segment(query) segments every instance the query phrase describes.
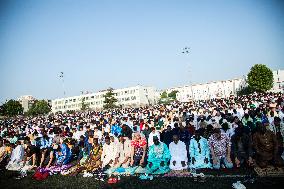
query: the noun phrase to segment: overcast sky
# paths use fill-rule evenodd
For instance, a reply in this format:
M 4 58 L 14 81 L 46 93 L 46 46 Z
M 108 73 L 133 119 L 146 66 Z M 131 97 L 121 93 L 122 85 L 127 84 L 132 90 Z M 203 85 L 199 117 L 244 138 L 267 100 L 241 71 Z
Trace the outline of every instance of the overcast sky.
M 143 85 L 154 86 L 160 89 L 192 83 L 201 83 L 216 80 L 223 80 L 238 77 L 247 74 L 251 66 L 258 63 L 265 64 L 274 70 L 284 68 L 284 6 L 283 1 L 263 0 L 214 0 L 202 1 L 178 0 L 103 0 L 99 1 L 93 0 L 0 0 L 0 102 L 23 95 L 31 95 L 40 99 L 52 99 L 63 96 L 63 90 L 62 83 L 59 77 L 60 72 L 64 72 L 66 96 L 79 95 L 82 90 L 95 92 L 109 87 L 118 88 L 133 86 L 139 84 Z M 182 54 L 182 49 L 190 46 L 190 54 Z

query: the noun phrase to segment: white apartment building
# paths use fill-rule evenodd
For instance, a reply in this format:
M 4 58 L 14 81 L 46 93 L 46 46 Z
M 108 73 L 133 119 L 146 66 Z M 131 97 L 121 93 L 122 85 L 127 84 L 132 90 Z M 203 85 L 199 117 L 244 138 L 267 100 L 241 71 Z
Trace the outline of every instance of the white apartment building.
M 176 90 L 178 91 L 177 96 L 177 100 L 182 102 L 186 102 L 190 100 L 194 100 L 211 99 L 215 98 L 228 97 L 231 95 L 236 95 L 237 91 L 241 88 L 245 86 L 245 78 L 239 78 L 235 79 L 220 81 L 216 81 L 203 84 L 197 84 L 179 87 L 167 89 L 166 92 L 169 93 L 172 91 Z
M 118 100 L 117 105 L 121 105 L 123 107 L 135 107 L 156 104 L 157 99 L 154 87 L 149 87 L 137 85 L 137 86 L 119 89 L 114 89 L 113 91 L 117 100 Z M 82 102 L 84 99 L 84 103 L 88 105 L 89 109 L 96 110 L 101 110 L 103 107 L 105 98 L 104 97 L 108 90 L 104 90 L 94 93 L 84 94 L 77 96 L 63 98 L 57 99 L 52 100 L 52 112 L 56 112 L 60 111 L 64 112 L 68 110 L 80 110 L 82 106 Z
M 31 95 L 24 95 L 26 96 L 22 96 L 17 99 L 20 103 L 22 106 L 24 110 L 22 111 L 27 112 L 29 109 L 34 103 L 36 99 Z
M 272 90 L 274 92 L 280 92 L 284 93 L 284 70 L 276 70 L 278 71 L 273 71 L 274 83 Z
M 177 96 L 177 100 L 182 102 L 186 102 L 190 100 L 201 100 L 217 98 L 225 98 L 230 96 L 231 95 L 236 95 L 238 91 L 247 85 L 245 76 L 241 77 L 243 78 L 239 78 L 228 80 L 210 82 L 203 84 L 197 84 L 178 87 L 167 89 L 166 92 L 169 93 L 175 90 L 178 91 Z M 283 92 L 284 94 L 284 70 L 276 70 L 278 71 L 273 71 L 274 80 L 274 84 L 272 89 L 270 90 L 273 92 Z

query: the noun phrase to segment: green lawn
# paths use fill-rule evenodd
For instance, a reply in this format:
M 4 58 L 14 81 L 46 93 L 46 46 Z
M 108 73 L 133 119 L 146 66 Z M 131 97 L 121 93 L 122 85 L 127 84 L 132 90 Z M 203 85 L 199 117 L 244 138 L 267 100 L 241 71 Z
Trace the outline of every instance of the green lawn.
M 36 181 L 31 178 L 31 174 L 24 178 L 20 180 L 13 178 L 14 173 L 8 172 L 0 173 L 0 184 L 1 188 L 5 189 L 12 188 L 75 188 L 105 188 L 128 189 L 153 189 L 180 189 L 178 188 L 202 189 L 206 188 L 213 189 L 223 189 L 232 188 L 232 184 L 238 180 L 243 181 L 246 179 L 243 177 L 234 176 L 228 177 L 224 177 L 224 175 L 216 174 L 215 176 L 207 177 L 204 183 L 194 182 L 193 178 L 184 177 L 184 178 L 171 177 L 171 178 L 160 177 L 156 177 L 151 181 L 146 181 L 140 180 L 136 177 L 122 177 L 120 182 L 116 184 L 112 185 L 108 185 L 106 182 L 98 181 L 93 178 L 84 178 L 80 175 L 76 177 L 65 176 L 57 175 L 51 176 L 47 179 L 43 181 Z M 256 181 L 253 183 L 244 183 L 247 188 L 252 189 L 256 189 L 267 188 L 265 189 L 283 188 L 284 184 L 284 177 L 255 177 Z

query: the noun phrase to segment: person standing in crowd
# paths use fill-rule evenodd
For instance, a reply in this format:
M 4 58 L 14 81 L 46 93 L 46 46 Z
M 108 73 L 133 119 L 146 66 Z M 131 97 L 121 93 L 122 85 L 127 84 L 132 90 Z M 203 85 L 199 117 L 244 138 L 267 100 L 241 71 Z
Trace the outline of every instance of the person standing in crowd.
M 237 127 L 235 130 L 235 134 L 233 135 L 231 139 L 232 145 L 232 149 L 234 162 L 236 166 L 236 167 L 240 167 L 243 164 L 247 164 L 245 165 L 251 166 L 253 165 L 253 161 L 252 156 L 253 158 L 252 144 L 251 137 L 247 134 L 245 133 L 244 128 L 242 125 L 241 127 Z
M 170 143 L 169 148 L 171 156 L 170 165 L 171 166 L 169 166 L 171 170 L 186 170 L 188 166 L 187 165 L 188 159 L 187 154 L 187 150 L 186 146 L 184 142 L 180 141 L 178 135 L 174 135 L 173 138 L 173 142 Z
M 223 166 L 227 168 L 232 168 L 233 166 L 230 155 L 231 155 L 231 144 L 230 140 L 227 135 L 221 133 L 220 129 L 216 128 L 215 130 L 214 128 L 214 133 L 209 138 L 209 144 L 212 157 L 213 161 L 213 168 L 216 169 L 220 169 L 221 165 L 225 165 Z
M 173 138 L 173 135 L 171 130 L 171 126 L 169 125 L 168 124 L 167 129 L 164 130 L 161 134 L 161 141 L 164 142 L 169 148 L 169 144 L 172 142 Z
M 148 144 L 148 142 L 149 136 L 151 132 L 151 129 L 150 129 L 148 124 L 144 124 L 144 130 L 143 128 L 142 133 L 145 137 Z
M 154 144 L 153 137 L 157 137 L 160 141 L 160 133 L 157 131 L 156 131 L 155 127 L 152 127 L 151 129 L 151 133 L 149 135 L 148 141 L 148 145 L 149 147 Z
M 269 130 L 267 130 L 265 125 L 260 125 L 257 132 L 254 134 L 253 138 L 253 142 L 254 148 L 256 152 L 256 162 L 259 167 L 263 168 L 267 167 L 271 163 L 276 166 L 283 166 L 283 160 L 280 156 L 278 150 L 279 150 L 278 145 L 277 139 L 273 132 Z
M 203 138 L 202 135 L 202 128 L 196 131 L 195 134 L 190 141 L 190 152 L 191 160 L 189 168 L 193 169 L 208 168 L 212 168 L 212 166 L 210 162 L 210 151 L 207 139 Z
M 122 129 L 121 136 L 125 137 L 129 137 L 127 138 L 132 139 L 132 135 L 133 131 L 132 130 L 127 124 L 123 124 L 122 127 Z

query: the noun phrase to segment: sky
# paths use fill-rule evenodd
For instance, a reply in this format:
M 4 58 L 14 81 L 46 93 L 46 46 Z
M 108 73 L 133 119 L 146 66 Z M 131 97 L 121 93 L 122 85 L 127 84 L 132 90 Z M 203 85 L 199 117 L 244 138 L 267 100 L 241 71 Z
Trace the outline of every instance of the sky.
M 271 0 L 199 0 L 69 0 L 0 0 L 0 104 L 9 99 L 15 99 L 23 95 L 32 95 L 39 99 L 53 99 L 65 96 L 63 92 L 65 87 L 66 96 L 79 95 L 81 91 L 90 91 L 95 92 L 109 87 L 118 88 L 140 85 L 153 86 L 159 89 L 195 83 L 202 83 L 212 81 L 230 79 L 246 75 L 253 64 L 265 64 L 273 70 L 284 69 L 284 2 Z M 181 53 L 184 47 L 191 47 L 188 54 Z M 64 72 L 64 83 L 60 77 L 60 72 Z

